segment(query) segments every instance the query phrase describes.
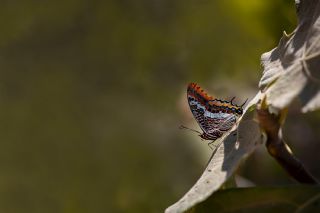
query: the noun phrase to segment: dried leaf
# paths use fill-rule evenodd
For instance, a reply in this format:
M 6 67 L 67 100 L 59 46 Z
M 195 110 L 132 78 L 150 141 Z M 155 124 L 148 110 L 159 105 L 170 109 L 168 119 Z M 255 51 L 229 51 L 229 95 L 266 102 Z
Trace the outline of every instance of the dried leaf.
M 215 212 L 291 212 L 319 212 L 320 206 L 316 204 L 320 199 L 320 188 L 302 185 L 296 185 L 298 186 L 272 187 L 262 187 L 240 188 L 235 188 L 218 191 L 205 202 L 201 203 L 195 207 L 193 212 L 210 212 L 214 209 Z
M 320 2 L 316 0 L 306 0 L 296 4 L 298 4 L 298 11 L 299 22 L 297 27 L 291 35 L 284 34 L 280 41 L 278 46 L 269 52 L 262 54 L 261 61 L 264 68 L 264 72 L 259 84 L 260 88 L 266 95 L 268 105 L 280 109 L 286 108 L 295 98 L 299 97 L 303 106 L 302 111 L 306 112 L 318 109 L 320 106 L 320 74 L 318 70 L 320 66 L 320 8 Z

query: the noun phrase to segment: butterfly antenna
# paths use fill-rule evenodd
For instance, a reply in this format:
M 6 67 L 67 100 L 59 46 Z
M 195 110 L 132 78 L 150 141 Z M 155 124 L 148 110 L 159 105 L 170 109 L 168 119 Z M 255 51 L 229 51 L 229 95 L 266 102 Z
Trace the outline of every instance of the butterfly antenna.
M 241 108 L 245 105 L 248 100 L 248 97 L 243 104 L 242 103 Z
M 192 131 L 197 133 L 202 134 L 202 133 L 196 130 L 186 127 L 182 125 L 180 125 L 179 129 L 183 129 Z
M 233 105 L 232 101 L 237 97 L 233 97 L 230 101 L 231 104 Z

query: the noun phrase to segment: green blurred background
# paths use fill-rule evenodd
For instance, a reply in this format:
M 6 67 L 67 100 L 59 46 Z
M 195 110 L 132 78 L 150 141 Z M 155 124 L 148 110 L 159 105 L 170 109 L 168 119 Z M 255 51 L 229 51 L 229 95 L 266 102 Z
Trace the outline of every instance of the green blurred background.
M 201 174 L 210 155 L 210 149 L 194 133 L 178 130 L 180 124 L 198 128 L 188 108 L 186 100 L 186 86 L 190 81 L 199 82 L 210 94 L 227 99 L 236 95 L 238 104 L 251 97 L 258 91 L 258 81 L 261 76 L 260 55 L 276 46 L 283 30 L 291 32 L 296 25 L 294 0 L 231 0 L 227 1 L 207 0 L 110 0 L 106 1 L 92 0 L 37 1 L 33 0 L 21 1 L 1 1 L 0 14 L 0 132 L 1 138 L 0 159 L 0 212 L 12 213 L 17 212 L 77 212 L 161 212 L 186 192 Z M 320 177 L 320 171 L 315 159 L 317 144 L 317 123 L 320 114 L 300 115 L 296 106 L 292 111 L 284 133 L 294 150 L 312 172 Z M 259 185 L 295 184 L 267 154 L 264 147 L 253 154 L 239 170 L 241 175 Z

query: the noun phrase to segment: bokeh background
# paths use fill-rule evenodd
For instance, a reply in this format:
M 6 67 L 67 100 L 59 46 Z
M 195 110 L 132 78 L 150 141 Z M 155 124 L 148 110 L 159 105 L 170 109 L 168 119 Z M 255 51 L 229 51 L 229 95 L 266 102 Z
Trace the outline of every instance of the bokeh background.
M 19 212 L 71 212 L 81 213 L 106 212 L 161 212 L 185 193 L 201 174 L 210 156 L 210 149 L 195 133 L 178 130 L 180 123 L 198 129 L 188 108 L 186 100 L 186 87 L 189 82 L 197 82 L 212 95 L 227 99 L 237 95 L 236 103 L 241 103 L 247 98 L 251 98 L 258 90 L 258 81 L 261 76 L 260 55 L 276 46 L 284 30 L 291 32 L 296 24 L 294 0 L 231 0 L 227 1 L 209 0 L 103 0 L 25 1 L 3 0 L 0 9 L 0 136 L 0 212 L 14 213 Z M 299 103 L 294 103 L 284 133 L 289 143 L 311 172 L 320 177 L 317 155 L 320 114 L 299 115 Z M 251 156 L 239 169 L 239 174 L 256 185 L 295 184 L 269 156 L 263 146 Z

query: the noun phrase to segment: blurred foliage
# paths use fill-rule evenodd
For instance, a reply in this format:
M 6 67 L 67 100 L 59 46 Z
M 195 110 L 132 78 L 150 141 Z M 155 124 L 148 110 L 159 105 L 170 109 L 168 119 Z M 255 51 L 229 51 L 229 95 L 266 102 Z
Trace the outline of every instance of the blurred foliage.
M 140 0 L 78 1 L 72 0 L 43 2 L 29 0 L 25 1 L 3 1 L 0 10 L 1 29 L 0 40 L 0 121 L 1 143 L 0 212 L 161 212 L 184 193 L 200 175 L 208 156 L 207 146 L 194 136 L 191 141 L 188 133 L 180 132 L 177 127 L 183 122 L 193 122 L 185 105 L 185 86 L 190 80 L 210 85 L 221 95 L 245 97 L 256 92 L 260 74 L 259 60 L 261 53 L 275 46 L 283 31 L 291 32 L 295 27 L 294 1 L 257 1 L 169 0 Z M 254 179 L 255 163 L 250 163 L 240 171 L 258 183 L 275 183 L 286 175 L 274 175 L 274 181 L 268 178 L 272 173 Z M 276 164 L 269 159 L 265 172 L 277 170 Z M 266 162 L 260 159 L 255 162 Z
M 319 212 L 319 187 L 314 187 L 301 185 L 294 187 L 263 187 L 241 188 L 237 188 L 218 191 L 205 202 L 201 203 L 189 212 L 209 212 L 213 209 L 217 212 L 238 212 L 236 213 L 245 212 L 267 212 L 265 213 L 274 212 Z M 228 206 L 223 204 L 228 203 Z

